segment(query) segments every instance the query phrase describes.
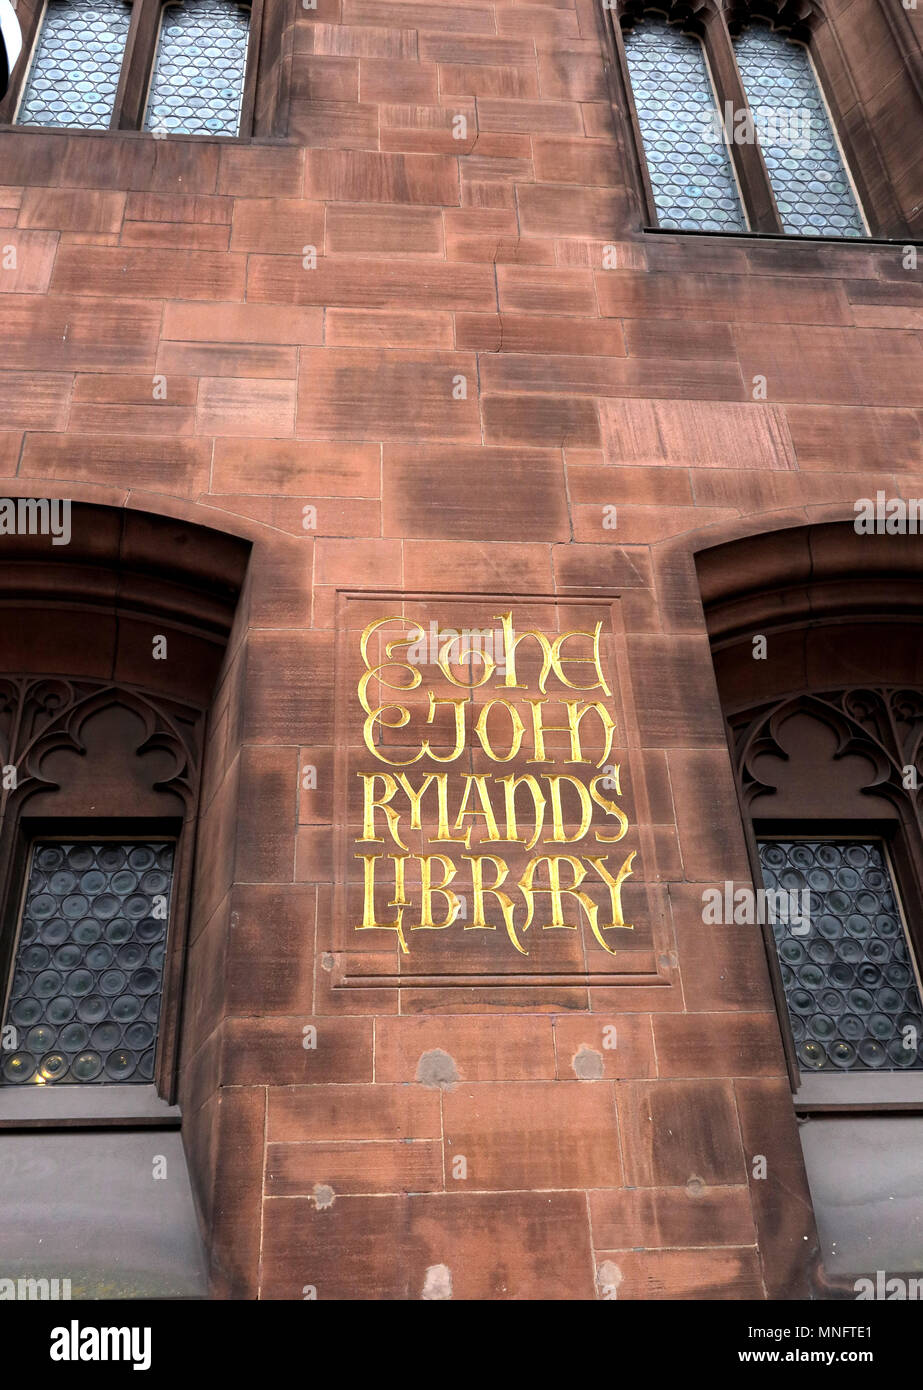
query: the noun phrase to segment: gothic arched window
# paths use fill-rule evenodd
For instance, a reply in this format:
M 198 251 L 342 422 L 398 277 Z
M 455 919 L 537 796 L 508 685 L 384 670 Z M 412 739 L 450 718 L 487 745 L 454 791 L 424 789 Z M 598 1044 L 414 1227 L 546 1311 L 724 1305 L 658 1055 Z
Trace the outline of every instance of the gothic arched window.
M 741 30 L 734 40 L 735 54 L 784 231 L 789 233 L 862 237 L 866 230 L 839 149 L 832 122 L 816 78 L 807 47 L 771 30 L 766 23 L 754 23 Z
M 667 227 L 741 231 L 747 229 L 729 155 L 721 130 L 705 52 L 699 39 L 669 26 L 664 18 L 650 15 L 625 36 L 625 50 L 652 191 L 660 225 Z
M 249 8 L 222 0 L 188 0 L 184 3 L 163 6 L 160 33 L 143 128 L 167 133 L 238 134 L 248 48 L 250 15 Z
M 764 935 L 822 1255 L 818 1291 L 855 1297 L 860 1279 L 881 1270 L 918 1277 L 923 1271 L 919 1233 L 923 1216 L 923 687 L 920 663 L 919 554 L 915 535 L 858 535 L 848 521 L 762 534 L 703 551 L 697 563 L 753 879 L 742 898 L 755 907 L 741 916 Z
M 772 701 L 767 707 L 738 714 L 729 720 L 743 800 L 754 822 L 763 886 L 782 910 L 769 915 L 796 1065 L 803 1078 L 821 1074 L 837 1078 L 923 1070 L 923 1020 L 918 969 L 906 914 L 907 872 L 899 873 L 908 837 L 923 844 L 915 784 L 923 726 L 923 691 L 870 686 Z M 817 789 L 808 795 L 807 780 L 817 781 Z M 846 1103 L 850 1090 L 836 1083 Z
M 794 5 L 782 0 L 734 0 L 728 5 L 709 0 L 620 0 L 613 34 L 638 154 L 641 199 L 649 222 L 663 228 L 717 232 L 748 232 L 858 238 L 868 236 L 866 220 L 812 56 L 813 36 L 824 22 L 819 0 Z
M 18 119 L 20 123 L 93 129 L 108 129 L 114 110 L 116 94 L 131 21 L 131 6 L 123 0 L 92 0 L 84 6 L 65 0 L 48 0 L 25 84 Z
M 192 1188 L 199 1109 L 194 1060 L 214 1025 L 201 1017 L 191 946 L 197 833 L 207 842 L 206 813 L 200 793 L 210 747 L 207 717 L 219 679 L 250 547 L 234 537 L 156 515 L 59 500 L 69 542 L 59 551 L 35 528 L 6 536 L 0 587 L 0 1162 L 5 1178 L 0 1223 L 3 1281 L 65 1275 L 63 1297 L 201 1297 L 209 1287 Z
M 17 124 L 100 130 L 142 128 L 156 135 L 210 134 L 234 137 L 245 131 L 252 116 L 258 35 L 252 32 L 250 7 L 230 0 L 112 0 L 49 0 L 27 29 L 26 42 L 30 56 L 13 88 L 19 90 Z

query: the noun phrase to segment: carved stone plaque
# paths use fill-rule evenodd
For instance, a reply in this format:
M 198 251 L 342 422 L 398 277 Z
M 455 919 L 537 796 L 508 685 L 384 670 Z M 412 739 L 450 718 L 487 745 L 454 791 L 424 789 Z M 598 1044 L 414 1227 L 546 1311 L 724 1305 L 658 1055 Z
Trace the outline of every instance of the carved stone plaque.
M 330 939 L 337 986 L 491 987 L 663 983 L 659 926 L 663 912 L 618 598 L 340 592 L 336 680 L 335 891 Z

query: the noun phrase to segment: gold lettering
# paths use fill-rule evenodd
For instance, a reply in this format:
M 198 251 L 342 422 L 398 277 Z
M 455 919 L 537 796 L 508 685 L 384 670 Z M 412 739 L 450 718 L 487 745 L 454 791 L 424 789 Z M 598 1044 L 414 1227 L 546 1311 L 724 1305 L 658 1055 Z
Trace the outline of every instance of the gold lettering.
M 413 635 L 407 638 L 396 638 L 387 643 L 385 648 L 386 664 L 399 664 L 417 678 L 407 687 L 393 686 L 389 688 L 414 688 L 419 685 L 422 678 L 419 672 L 403 663 L 392 663 L 390 659 L 394 650 L 400 647 L 409 647 L 425 638 L 423 627 L 417 622 L 400 615 L 391 615 L 368 624 L 362 633 L 360 639 L 360 651 L 366 671 L 371 671 L 371 665 L 368 654 L 368 644 L 371 637 L 378 629 L 390 623 L 411 623 L 413 627 Z
M 468 646 L 464 651 L 460 650 L 456 659 L 457 664 L 462 665 L 473 656 L 482 661 L 485 666 L 480 680 L 458 680 L 453 673 L 449 664 L 449 656 L 451 649 L 456 643 L 461 644 L 462 634 L 451 636 L 443 645 L 439 652 L 437 663 L 445 676 L 453 684 L 460 687 L 479 688 L 487 683 L 496 668 L 496 664 L 490 651 Z M 493 634 L 490 628 L 476 634 L 488 643 L 492 643 Z
M 612 694 L 601 668 L 600 648 L 601 622 L 597 624 L 594 631 L 575 630 L 559 635 L 550 643 L 546 635 L 535 630 L 528 630 L 516 635 L 513 628 L 512 611 L 494 617 L 500 622 L 503 639 L 505 673 L 505 686 L 523 689 L 528 688 L 518 682 L 516 668 L 516 652 L 519 645 L 526 637 L 532 637 L 538 642 L 542 655 L 542 667 L 538 683 L 540 692 L 545 695 L 547 677 L 551 671 L 561 683 L 571 689 L 580 690 L 601 689 L 608 697 Z M 569 680 L 562 668 L 567 664 L 593 664 L 598 679 L 590 685 L 580 686 Z M 561 655 L 564 643 L 574 637 L 586 637 L 593 642 L 592 657 L 568 657 Z
M 529 759 L 529 763 L 553 761 L 545 752 L 544 735 L 549 732 L 560 732 L 569 734 L 571 746 L 571 757 L 565 760 L 566 763 L 589 764 L 591 759 L 583 757 L 580 739 L 580 725 L 586 714 L 593 710 L 599 715 L 605 736 L 604 752 L 596 766 L 602 766 L 611 748 L 616 725 L 605 706 L 598 702 L 586 704 L 579 701 L 560 701 L 567 709 L 567 726 L 553 726 L 544 724 L 543 707 L 550 703 L 547 699 L 527 698 L 525 702 L 532 707 L 534 757 Z
M 509 702 L 500 698 L 489 701 L 481 710 L 474 728 L 484 751 L 492 761 L 500 763 L 508 762 L 516 757 L 522 744 L 525 728 L 517 709 Z M 508 710 L 512 725 L 512 741 L 510 751 L 502 757 L 494 752 L 488 737 L 487 724 L 490 712 L 496 704 Z
M 450 817 L 448 772 L 421 772 L 417 787 L 402 770 L 426 757 L 438 764 L 456 764 L 466 753 L 466 722 L 473 689 L 486 685 L 500 668 L 487 643 L 483 651 L 471 642 L 493 631 L 453 633 L 442 644 L 436 661 L 445 679 L 465 692 L 464 698 L 444 698 L 429 689 L 426 721 L 439 749 L 454 726 L 448 753 L 434 751 L 432 738 L 420 738 L 415 754 L 410 743 L 382 749 L 383 731 L 404 729 L 423 714 L 421 690 L 418 705 L 372 704 L 370 683 L 377 680 L 382 694 L 418 690 L 423 681 L 414 652 L 404 662 L 395 654 L 426 640 L 422 624 L 392 615 L 367 625 L 359 641 L 364 670 L 356 688 L 364 714 L 363 739 L 368 752 L 395 772 L 357 773 L 363 780 L 362 842 L 382 846 L 390 837 L 401 853 L 358 853 L 354 857 L 363 861 L 363 915 L 355 929 L 394 931 L 402 954 L 408 954 L 404 912 L 415 908 L 407 889 L 408 862 L 420 865 L 419 919 L 410 930 L 446 930 L 459 918 L 462 901 L 453 889 L 459 866 L 446 853 L 414 854 L 401 836 L 409 830 L 439 843 L 471 849 L 472 839 L 521 845 L 532 854 L 543 833 L 548 805 L 552 809 L 546 845 L 572 846 L 586 839 L 601 813 L 617 822 L 611 835 L 595 828 L 595 840 L 604 845 L 622 840 L 631 826 L 621 804 L 620 765 L 608 766 L 616 730 L 615 720 L 602 700 L 557 699 L 567 718 L 563 725 L 549 725 L 547 685 L 550 675 L 571 691 L 599 690 L 610 696 L 600 654 L 602 626 L 555 635 L 532 629 L 516 633 L 512 611 L 499 615 L 503 649 L 503 686 L 520 690 L 535 689 L 535 675 L 520 683 L 515 665 L 520 646 L 528 637 L 538 644 L 522 662 L 531 670 L 540 656 L 539 697 L 486 698 L 473 726 L 479 745 L 492 764 L 509 764 L 521 756 L 526 737 L 525 705 L 531 710 L 532 755 L 528 763 L 606 767 L 602 775 L 550 773 L 500 776 L 459 770 L 464 780 L 455 817 Z M 615 956 L 604 935 L 612 929 L 635 930 L 623 920 L 622 885 L 631 874 L 637 851 L 631 851 L 614 874 L 605 855 L 544 854 L 529 858 L 517 884 L 524 901 L 525 921 L 517 926 L 517 906 L 507 861 L 494 854 L 461 854 L 470 865 L 474 914 L 464 930 L 499 930 L 499 923 L 487 921 L 488 897 L 494 917 L 499 907 L 507 937 L 519 955 L 529 956 L 523 938 L 539 914 L 548 916 L 541 929 L 580 931 L 584 915 L 600 948 Z M 376 882 L 377 863 L 387 857 L 393 870 L 393 896 L 388 904 L 395 920 L 378 922 L 375 897 L 384 916 L 384 885 Z M 503 707 L 510 722 L 508 752 L 497 751 L 488 724 L 496 705 Z M 586 887 L 590 869 L 609 892 L 610 920 L 601 922 L 606 913 Z M 385 659 L 373 666 L 370 654 L 372 639 L 387 624 L 401 624 L 400 636 L 374 642 Z M 515 794 L 524 784 L 531 796 L 531 815 L 520 833 Z M 595 678 L 591 684 L 578 685 L 565 670 L 568 665 L 589 667 Z M 503 787 L 504 835 L 499 828 L 490 785 Z M 571 638 L 592 644 L 590 655 L 564 654 Z M 590 739 L 583 721 L 593 711 L 603 736 Z M 436 799 L 424 823 L 422 798 L 435 781 Z M 604 750 L 598 761 L 584 753 L 583 740 Z M 561 751 L 548 746 L 548 735 L 563 734 Z M 408 812 L 393 805 L 399 789 L 407 799 Z M 494 883 L 485 884 L 485 864 L 494 866 Z M 436 896 L 446 904 L 443 919 L 437 921 Z M 469 680 L 458 679 L 454 671 L 467 665 Z M 538 908 L 539 894 L 548 896 L 547 913 Z M 481 661 L 480 679 L 473 679 L 474 657 Z M 616 789 L 613 799 L 603 794 L 605 784 Z M 452 716 L 436 714 L 442 706 L 452 707 Z M 571 870 L 571 883 L 562 881 L 565 865 Z M 391 759 L 390 752 L 407 752 L 405 759 Z M 382 811 L 389 834 L 376 818 Z M 434 813 L 439 825 L 432 835 Z
M 376 747 L 373 735 L 376 723 L 383 728 L 399 729 L 406 726 L 410 718 L 409 710 L 403 704 L 379 705 L 373 710 L 368 700 L 367 689 L 371 680 L 376 679 L 388 689 L 407 691 L 417 688 L 422 682 L 422 674 L 410 665 L 390 660 L 395 649 L 410 646 L 423 637 L 423 631 L 419 624 L 414 625 L 415 637 L 402 639 L 396 638 L 385 644 L 386 661 L 372 669 L 368 654 L 368 641 L 375 631 L 389 622 L 407 622 L 403 617 L 391 616 L 369 624 L 360 637 L 360 651 L 366 669 L 359 681 L 357 691 L 361 705 L 367 716 L 363 730 L 364 743 L 374 757 L 390 766 L 409 766 L 423 755 L 422 748 L 415 757 L 403 761 L 389 759 Z M 407 685 L 389 681 L 382 674 L 390 665 L 409 673 L 410 679 Z M 392 722 L 384 718 L 385 712 L 392 709 L 398 712 L 396 721 Z
M 633 925 L 624 923 L 622 912 L 621 897 L 621 887 L 624 880 L 632 874 L 632 864 L 637 852 L 632 850 L 622 864 L 614 879 L 603 866 L 607 863 L 607 856 L 586 856 L 587 862 L 592 865 L 609 888 L 612 920 L 603 925 L 603 929 L 621 928 L 634 931 Z M 599 935 L 595 933 L 599 941 L 610 954 L 616 954 L 615 950 L 608 947 Z
M 522 689 L 528 688 L 518 682 L 516 670 L 516 652 L 519 645 L 526 637 L 533 637 L 539 644 L 542 654 L 542 667 L 538 688 L 544 693 L 546 680 L 552 664 L 552 648 L 545 635 L 537 631 L 527 631 L 514 636 L 512 620 L 512 611 L 494 617 L 500 621 L 503 640 L 505 675 L 504 686 Z
M 592 779 L 589 789 L 590 795 L 595 802 L 609 815 L 614 816 L 619 820 L 619 832 L 611 836 L 602 835 L 599 831 L 595 831 L 595 839 L 603 843 L 614 843 L 623 838 L 629 827 L 628 817 L 622 809 L 614 802 L 600 795 L 597 789 L 598 784 L 606 780 L 605 774 Z M 616 764 L 614 768 L 614 778 L 617 794 L 621 796 L 620 775 L 620 765 Z
M 435 761 L 442 763 L 452 762 L 458 758 L 464 750 L 465 742 L 465 707 L 468 701 L 464 699 L 437 698 L 429 691 L 429 709 L 426 722 L 432 724 L 434 717 L 436 706 L 445 704 L 454 706 L 455 712 L 455 749 L 446 757 L 442 757 L 434 752 L 429 740 L 424 741 L 421 752 Z
M 364 784 L 363 832 L 362 840 L 383 843 L 383 838 L 375 835 L 375 810 L 380 809 L 384 811 L 392 838 L 404 850 L 408 849 L 398 834 L 400 819 L 399 813 L 388 805 L 397 791 L 397 783 L 391 774 L 359 774 Z M 375 785 L 379 780 L 384 784 L 384 792 L 380 798 L 374 797 Z
M 407 856 L 393 858 L 395 869 L 395 897 L 389 905 L 398 907 L 397 921 L 386 923 L 380 923 L 376 920 L 374 899 L 375 887 L 375 863 L 384 856 L 378 855 L 357 855 L 353 857 L 364 860 L 364 894 L 363 921 L 355 926 L 355 930 L 395 930 L 403 954 L 408 954 L 408 948 L 402 929 L 403 910 L 410 905 L 403 901 L 404 882 L 403 877 L 404 862 Z
M 438 807 L 438 828 L 435 841 L 460 844 L 469 849 L 470 843 L 471 827 L 467 828 L 462 838 L 454 837 L 450 834 L 449 826 L 447 797 L 448 785 L 448 775 L 444 773 L 434 774 L 437 785 Z
M 488 840 L 496 841 L 501 838 L 498 829 L 486 785 L 486 774 L 465 774 L 466 785 L 460 808 L 453 828 L 458 829 L 463 828 L 463 819 L 467 816 L 484 816 Z M 472 785 L 475 789 L 481 806 L 480 810 L 466 808 Z
M 535 777 L 529 774 L 519 776 L 511 775 L 496 779 L 504 787 L 506 828 L 506 835 L 502 838 L 508 841 L 526 844 L 526 848 L 530 850 L 535 846 L 543 828 L 546 803 L 544 796 Z M 527 844 L 525 836 L 518 835 L 518 826 L 515 805 L 515 790 L 520 785 L 527 785 L 533 797 L 534 833 L 531 840 Z
M 600 654 L 600 637 L 603 623 L 599 622 L 593 632 L 576 630 L 565 633 L 555 640 L 552 651 L 552 663 L 558 679 L 571 689 L 582 690 L 601 689 L 606 695 L 611 697 L 612 693 L 602 672 Z M 592 661 L 598 678 L 592 685 L 580 686 L 568 680 L 561 668 L 565 664 L 590 664 Z M 593 644 L 593 657 L 566 657 L 560 654 L 564 643 L 570 638 L 582 636 L 591 639 Z
M 420 804 L 422 796 L 438 774 L 426 774 L 419 790 L 415 791 L 404 774 L 399 774 L 396 781 L 407 796 L 411 804 L 410 829 L 415 830 L 422 830 L 421 811 Z
M 373 732 L 376 723 L 380 723 L 383 728 L 399 729 L 406 726 L 410 718 L 409 711 L 403 706 L 391 705 L 393 706 L 381 706 L 374 710 L 370 711 L 363 728 L 363 736 L 365 744 L 374 757 L 388 765 L 401 767 L 410 766 L 424 756 L 422 747 L 414 757 L 402 761 L 389 759 L 374 745 Z M 383 718 L 386 709 L 396 709 L 400 711 L 398 719 L 392 723 Z
M 525 955 L 529 955 L 517 938 L 514 923 L 514 905 L 512 899 L 506 893 L 499 891 L 509 872 L 506 862 L 497 856 L 486 855 L 482 856 L 461 856 L 471 863 L 473 891 L 473 920 L 464 930 L 477 929 L 497 930 L 495 926 L 486 922 L 484 915 L 484 896 L 489 894 L 496 898 L 500 906 L 509 939 L 519 953 Z M 493 864 L 497 872 L 494 885 L 488 888 L 483 886 L 483 865 L 486 861 Z
M 448 927 L 455 921 L 461 906 L 459 899 L 448 887 L 455 877 L 457 870 L 451 859 L 441 854 L 427 856 L 417 856 L 421 866 L 421 921 L 411 925 L 411 930 L 421 929 L 431 929 L 440 930 Z M 432 920 L 433 910 L 432 898 L 437 892 L 445 898 L 447 906 L 447 917 L 443 922 L 437 923 Z M 434 886 L 431 879 L 432 865 L 437 862 L 444 868 L 444 878 L 442 884 Z
M 550 788 L 553 820 L 553 832 L 551 837 L 545 837 L 544 843 L 557 842 L 573 843 L 583 838 L 591 824 L 593 811 L 589 792 L 584 784 L 573 777 L 561 774 L 543 774 L 543 779 L 548 782 Z M 580 826 L 576 833 L 570 836 L 565 833 L 560 787 L 562 782 L 574 787 L 580 800 L 581 814 Z
M 598 935 L 596 924 L 598 909 L 588 894 L 578 891 L 587 871 L 581 861 L 573 856 L 538 856 L 529 861 L 518 885 L 526 898 L 528 912 L 523 932 L 531 925 L 534 913 L 534 896 L 538 894 L 550 894 L 552 922 L 543 924 L 543 929 L 563 928 L 577 930 L 579 923 L 569 923 L 565 921 L 562 899 L 565 894 L 575 897 L 586 913 L 595 934 Z M 548 865 L 549 887 L 533 886 L 535 871 L 543 862 Z M 560 880 L 560 865 L 566 863 L 573 869 L 574 881 L 570 887 L 564 887 Z

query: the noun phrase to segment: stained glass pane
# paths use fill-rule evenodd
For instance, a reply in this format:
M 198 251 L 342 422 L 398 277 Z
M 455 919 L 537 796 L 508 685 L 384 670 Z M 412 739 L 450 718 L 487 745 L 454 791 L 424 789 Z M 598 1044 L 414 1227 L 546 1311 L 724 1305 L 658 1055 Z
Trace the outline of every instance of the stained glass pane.
M 765 24 L 755 24 L 743 30 L 735 40 L 735 53 L 784 229 L 788 233 L 862 237 L 867 235 L 840 156 L 830 121 L 805 48 L 772 31 Z
M 761 841 L 759 848 L 765 889 L 796 894 L 808 907 L 808 912 L 769 911 L 799 1063 L 807 1071 L 850 1072 L 873 1070 L 923 1069 L 923 1009 L 905 932 L 900 919 L 888 864 L 878 843 L 866 841 Z
M 703 48 L 697 39 L 680 33 L 661 20 L 646 16 L 624 39 L 631 82 L 658 219 L 661 226 L 719 231 L 747 230 L 726 145 L 722 133 Z
M 105 841 L 43 842 L 34 845 L 9 1000 L 4 1020 L 5 1044 L 0 1071 L 4 1083 L 32 1084 L 150 1082 L 153 1076 L 174 853 L 173 843 Z
M 111 117 L 131 18 L 131 6 L 123 0 L 91 0 L 83 5 L 63 0 L 48 0 L 33 61 L 26 82 L 17 120 L 21 123 L 106 130 Z
M 172 133 L 238 135 L 249 33 L 250 11 L 227 0 L 186 0 L 185 4 L 168 6 L 164 12 L 144 126 L 146 130 Z

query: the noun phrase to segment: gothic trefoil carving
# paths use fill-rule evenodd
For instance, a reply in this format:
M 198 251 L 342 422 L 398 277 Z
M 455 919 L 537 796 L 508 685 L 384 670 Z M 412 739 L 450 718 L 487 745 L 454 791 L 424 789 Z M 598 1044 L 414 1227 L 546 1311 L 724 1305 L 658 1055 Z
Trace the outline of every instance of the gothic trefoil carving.
M 780 738 L 781 726 L 796 713 L 804 713 L 825 723 L 837 738 L 834 759 L 856 754 L 870 763 L 873 770 L 863 789 L 885 797 L 920 818 L 919 786 L 923 778 L 923 691 L 904 687 L 864 686 L 829 692 L 804 694 L 732 716 L 729 721 L 737 776 L 745 804 L 749 807 L 759 798 L 775 791 L 775 787 L 765 780 L 765 761 L 757 772 L 756 765 L 767 756 L 789 761 Z
M 0 809 L 4 814 L 12 798 L 22 802 L 32 791 L 57 785 L 45 766 L 49 755 L 64 749 L 83 757 L 87 752 L 86 732 L 92 721 L 116 706 L 134 715 L 137 728 L 131 752 L 142 759 L 157 754 L 152 760 L 152 786 L 179 794 L 188 810 L 194 803 L 201 759 L 203 717 L 200 711 L 175 701 L 153 698 L 136 689 L 107 682 L 46 677 L 7 676 L 0 679 L 0 757 L 5 768 Z

